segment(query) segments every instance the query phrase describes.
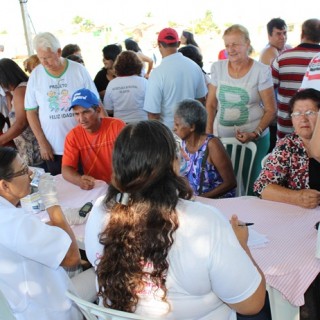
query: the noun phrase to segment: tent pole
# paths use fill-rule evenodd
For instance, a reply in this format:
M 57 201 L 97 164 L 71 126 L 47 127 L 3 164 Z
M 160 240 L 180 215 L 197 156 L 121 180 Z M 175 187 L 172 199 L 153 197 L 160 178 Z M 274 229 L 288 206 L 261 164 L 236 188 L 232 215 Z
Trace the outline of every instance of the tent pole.
M 29 56 L 33 54 L 34 54 L 34 52 L 32 42 L 32 38 L 30 26 L 30 23 L 27 11 L 27 4 L 28 0 L 19 0 L 20 4 L 21 11 L 24 29 L 25 36 L 28 53 Z

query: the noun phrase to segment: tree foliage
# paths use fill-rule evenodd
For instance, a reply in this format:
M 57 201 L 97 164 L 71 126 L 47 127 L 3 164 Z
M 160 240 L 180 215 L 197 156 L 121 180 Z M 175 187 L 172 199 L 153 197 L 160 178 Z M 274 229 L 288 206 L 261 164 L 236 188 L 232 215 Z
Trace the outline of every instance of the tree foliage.
M 79 16 L 77 16 L 73 18 L 72 23 L 73 24 L 77 25 L 79 27 L 79 31 L 84 32 L 91 32 L 95 31 L 96 27 L 94 23 L 90 20 Z
M 73 18 L 72 23 L 73 24 L 81 24 L 84 19 L 83 17 L 77 16 Z
M 200 19 L 196 19 L 192 24 L 193 29 L 196 34 L 200 34 L 211 33 L 213 32 L 219 34 L 221 33 L 221 31 L 219 27 L 213 20 L 213 15 L 211 11 L 209 10 L 208 9 L 205 13 L 205 14 L 204 18 Z

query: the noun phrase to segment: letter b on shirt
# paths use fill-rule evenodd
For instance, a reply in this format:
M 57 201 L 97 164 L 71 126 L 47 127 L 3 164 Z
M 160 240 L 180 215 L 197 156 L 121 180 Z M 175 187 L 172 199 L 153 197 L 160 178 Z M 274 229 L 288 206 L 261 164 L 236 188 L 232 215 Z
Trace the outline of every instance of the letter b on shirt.
M 249 114 L 248 108 L 247 106 L 249 102 L 249 96 L 247 92 L 242 88 L 225 85 L 221 85 L 219 92 L 219 99 L 221 111 L 220 112 L 219 123 L 224 126 L 235 126 L 233 125 L 239 126 L 243 125 L 248 122 Z

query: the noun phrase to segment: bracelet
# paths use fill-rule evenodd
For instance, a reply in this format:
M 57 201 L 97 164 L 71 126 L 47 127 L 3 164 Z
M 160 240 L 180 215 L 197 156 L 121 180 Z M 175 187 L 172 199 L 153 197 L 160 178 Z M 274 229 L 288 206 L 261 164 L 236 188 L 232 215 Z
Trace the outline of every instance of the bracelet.
M 259 138 L 260 134 L 259 134 L 255 131 L 253 132 L 251 132 L 255 135 L 254 140 L 255 140 Z
M 254 131 L 258 136 L 259 137 L 260 137 L 263 131 L 259 126 L 258 129 L 257 127 L 255 131 Z

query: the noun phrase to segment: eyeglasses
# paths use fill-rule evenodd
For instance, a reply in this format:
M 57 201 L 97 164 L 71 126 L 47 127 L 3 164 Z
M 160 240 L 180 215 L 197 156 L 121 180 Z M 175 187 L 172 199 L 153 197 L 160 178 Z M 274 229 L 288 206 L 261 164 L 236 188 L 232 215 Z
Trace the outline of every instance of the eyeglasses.
M 11 179 L 17 177 L 25 175 L 29 173 L 29 169 L 28 165 L 25 164 L 23 168 L 23 169 L 20 170 L 6 177 L 7 179 Z
M 318 115 L 318 112 L 310 110 L 309 110 L 305 112 L 298 112 L 300 111 L 294 112 L 291 114 L 292 119 L 293 118 L 298 118 L 302 116 L 303 115 L 307 117 L 307 118 L 315 116 L 317 113 Z

